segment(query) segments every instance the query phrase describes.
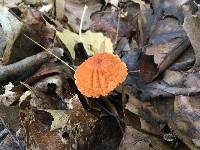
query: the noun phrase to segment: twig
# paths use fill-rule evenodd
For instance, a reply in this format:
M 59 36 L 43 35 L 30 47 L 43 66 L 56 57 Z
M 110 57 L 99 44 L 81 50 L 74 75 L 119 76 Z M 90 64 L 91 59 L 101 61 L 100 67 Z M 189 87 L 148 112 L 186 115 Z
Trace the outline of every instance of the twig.
M 39 46 L 53 56 L 59 60 L 65 65 L 71 69 L 71 70 L 75 72 L 75 69 L 71 67 L 71 66 L 61 59 L 54 54 L 50 51 L 48 50 L 40 44 L 35 41 L 25 34 L 23 35 L 26 37 L 37 45 Z M 27 26 L 25 23 L 26 22 L 23 22 L 24 21 L 20 18 L 14 13 L 12 14 L 16 16 L 14 17 L 16 17 L 26 25 Z M 56 30 L 52 25 L 51 28 L 52 26 L 54 30 Z M 43 16 L 42 18 L 45 20 Z M 81 42 L 83 43 L 82 40 Z
M 24 150 L 24 149 L 21 145 L 19 141 L 11 132 L 5 123 L 2 117 L 0 117 L 0 119 L 2 123 L 7 130 L 11 136 L 11 137 L 13 140 L 18 146 L 20 150 Z
M 25 87 L 31 91 L 32 91 L 31 87 L 27 84 L 21 81 L 20 83 Z
M 39 46 L 46 51 L 51 55 L 53 56 L 62 62 L 62 63 L 68 67 L 73 71 L 75 71 L 75 69 L 73 68 L 68 64 L 57 56 L 47 49 L 35 41 L 25 34 L 23 35 L 26 37 L 34 43 Z
M 120 17 L 121 13 L 120 10 L 118 14 L 117 25 L 117 32 L 115 40 L 115 44 L 117 44 L 117 40 L 119 32 L 120 21 Z
M 12 64 L 4 66 L 1 67 L 0 76 L 0 85 L 1 85 L 7 82 L 12 80 L 12 81 L 16 82 L 18 80 L 22 80 L 26 78 L 26 76 L 30 75 L 31 74 L 35 71 L 38 66 L 40 66 L 48 60 L 49 56 L 46 52 L 41 52 L 37 54 L 26 58 L 22 60 Z

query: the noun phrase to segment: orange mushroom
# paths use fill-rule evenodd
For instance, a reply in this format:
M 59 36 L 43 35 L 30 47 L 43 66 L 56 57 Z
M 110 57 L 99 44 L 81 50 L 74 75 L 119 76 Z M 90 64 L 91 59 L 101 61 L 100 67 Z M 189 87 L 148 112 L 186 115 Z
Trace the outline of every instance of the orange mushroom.
M 127 72 L 127 68 L 125 64 L 120 59 L 117 55 L 107 53 L 103 52 L 105 53 L 100 53 L 93 56 L 89 58 L 85 61 L 76 69 L 74 77 L 75 77 L 75 82 L 79 91 L 84 95 L 88 97 L 94 97 L 98 98 L 100 96 L 105 96 L 107 95 L 113 90 L 121 83 L 125 80 L 128 73 Z

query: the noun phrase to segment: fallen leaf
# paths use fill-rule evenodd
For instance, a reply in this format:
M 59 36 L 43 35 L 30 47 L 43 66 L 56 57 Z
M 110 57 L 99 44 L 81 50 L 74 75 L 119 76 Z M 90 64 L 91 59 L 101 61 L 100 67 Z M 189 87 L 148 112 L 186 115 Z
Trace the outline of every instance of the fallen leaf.
M 141 149 L 145 150 L 149 149 L 150 141 L 148 141 L 148 135 L 146 135 L 129 126 L 127 126 L 125 130 L 125 134 L 124 134 L 123 138 L 119 147 L 119 150 L 141 150 Z
M 42 2 L 42 0 L 25 0 L 25 2 L 24 0 L 25 4 L 30 5 L 34 5 L 38 4 Z
M 17 107 L 11 107 L 0 105 L 0 118 L 3 119 L 4 123 L 5 121 L 7 126 L 10 130 L 11 128 L 13 132 L 15 132 L 20 128 L 19 115 L 19 108 Z M 1 121 L 1 119 L 0 122 L 0 131 L 1 129 L 1 124 L 2 126 Z M 1 131 L 0 132 L 0 138 L 1 136 Z
M 186 96 L 178 96 L 175 98 L 174 105 L 174 112 L 170 121 L 169 124 L 172 128 L 177 136 L 190 148 L 195 150 L 199 149 L 200 135 L 200 123 L 199 125 L 200 117 L 200 109 L 198 108 L 194 108 L 197 106 L 192 106 L 191 103 L 190 97 Z
M 185 18 L 183 26 L 188 36 L 194 50 L 195 54 L 195 59 L 196 57 L 195 64 L 197 66 L 199 66 L 200 64 L 200 45 L 199 41 L 200 37 L 200 16 L 194 15 L 193 16 L 189 16 Z
M 133 1 L 135 3 L 141 4 L 139 3 L 143 2 L 140 0 L 130 0 Z
M 153 55 L 149 55 L 143 54 L 141 58 L 140 59 L 140 67 L 139 65 L 140 71 L 140 76 L 142 80 L 146 82 L 146 83 L 151 82 L 158 77 L 158 75 L 166 70 L 178 57 L 179 56 L 185 51 L 189 48 L 190 44 L 189 40 L 186 38 L 184 38 L 176 44 L 167 54 L 159 65 L 156 65 L 154 62 L 154 57 Z
M 180 72 L 176 71 L 174 71 L 166 70 L 163 77 L 163 80 L 167 83 L 172 86 L 176 86 L 181 85 L 184 81 L 184 74 Z
M 87 31 L 84 35 L 83 33 L 82 39 L 83 37 L 83 42 L 85 43 L 87 48 L 86 50 L 88 54 L 89 55 L 91 56 L 92 55 L 103 52 L 112 53 L 113 53 L 113 45 L 110 38 L 107 37 L 102 34 L 104 33 L 99 32 L 97 33 L 89 31 Z
M 127 126 L 125 130 L 125 133 L 123 138 L 120 144 L 119 149 L 120 150 L 148 150 L 155 149 L 159 150 L 161 149 L 166 150 L 170 150 L 170 147 L 161 140 L 157 138 L 146 134 L 139 131 L 135 129 L 130 126 Z
M 7 39 L 6 40 L 6 35 L 5 35 L 2 27 L 0 27 L 0 58 L 2 58 L 3 57 L 4 49 L 5 48 Z
M 0 5 L 5 6 L 10 8 L 14 7 L 18 6 L 16 5 L 22 2 L 22 0 L 3 0 L 5 1 L 0 1 Z
M 78 35 L 77 34 L 70 31 L 66 29 L 62 32 L 56 31 L 56 34 L 64 44 L 66 46 L 70 53 L 72 58 L 75 59 L 75 54 L 74 47 L 76 43 L 80 42 L 80 39 Z
M 177 0 L 173 1 L 164 0 L 162 1 L 153 1 L 150 3 L 146 2 L 144 3 L 140 3 L 141 12 L 138 19 L 140 32 L 141 36 L 140 37 L 140 42 L 141 46 L 144 46 L 149 44 L 148 42 L 150 41 L 155 43 L 157 40 L 157 42 L 166 41 L 170 42 L 169 41 L 176 38 L 177 37 L 182 37 L 186 36 L 183 34 L 185 34 L 181 25 L 183 22 L 184 16 L 181 7 L 183 7 L 185 3 L 185 0 L 183 1 Z M 195 5 L 192 1 L 191 3 L 188 7 L 188 9 L 192 9 L 192 4 Z
M 86 31 L 88 32 L 82 34 L 82 38 L 85 46 L 86 46 L 86 50 L 87 54 L 91 56 L 92 55 L 103 52 L 112 53 L 113 53 L 113 46 L 111 40 L 105 36 L 101 33 L 95 33 L 90 31 Z M 64 44 L 68 49 L 73 59 L 75 59 L 75 52 L 74 48 L 75 44 L 80 43 L 81 41 L 79 36 L 78 35 L 78 34 L 72 32 L 66 29 L 62 32 L 57 31 L 56 33 L 57 35 Z
M 95 13 L 97 14 L 92 15 L 91 19 L 95 22 L 91 25 L 90 30 L 96 32 L 102 32 L 114 42 L 118 41 L 120 38 L 125 37 L 129 39 L 131 36 L 133 32 L 137 30 L 137 15 L 140 10 L 139 11 L 139 6 L 131 5 L 129 5 L 125 8 L 123 8 L 123 11 L 128 13 L 127 14 L 124 18 L 120 17 L 120 13 L 117 11 L 112 11 L 112 8 L 109 9 L 109 8 L 105 10 L 105 14 L 104 12 L 100 13 Z
M 52 122 L 50 131 L 52 131 L 56 129 L 61 129 L 65 127 L 67 123 L 68 121 L 69 123 L 69 116 L 65 110 L 54 110 L 48 109 L 50 110 L 46 109 L 39 109 L 37 110 L 42 110 L 47 112 L 51 114 L 50 115 L 53 117 L 53 121 Z
M 108 4 L 108 3 L 116 7 L 118 6 L 119 0 L 105 0 L 106 4 Z
M 192 67 L 195 62 L 195 56 L 193 48 L 191 46 L 188 48 L 189 49 L 184 52 L 183 53 L 169 68 L 171 70 L 183 71 L 188 69 Z
M 4 50 L 3 61 L 5 64 L 9 62 L 12 52 L 12 48 L 15 41 L 21 32 L 22 26 L 23 26 L 22 22 L 21 22 L 14 16 L 8 11 L 8 8 L 1 5 L 0 6 L 0 24 L 2 27 L 4 34 L 5 36 L 6 34 L 6 46 Z
M 5 93 L 1 95 L 0 96 L 0 105 L 10 106 L 11 104 L 18 100 L 19 96 L 19 94 L 12 91 L 11 91 L 14 86 L 11 82 L 10 83 L 4 86 L 5 90 Z
M 152 81 L 152 77 L 153 79 L 156 75 L 158 71 L 157 65 L 154 62 L 154 56 L 152 55 L 148 55 L 142 54 L 139 60 L 139 68 L 140 72 L 139 73 L 140 77 L 143 81 L 147 83 L 147 82 L 151 82 Z

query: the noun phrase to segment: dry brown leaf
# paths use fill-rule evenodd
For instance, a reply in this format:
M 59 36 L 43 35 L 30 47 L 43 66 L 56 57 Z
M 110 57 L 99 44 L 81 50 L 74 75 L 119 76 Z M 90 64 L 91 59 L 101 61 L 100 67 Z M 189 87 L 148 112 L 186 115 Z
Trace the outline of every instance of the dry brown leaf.
M 6 46 L 4 50 L 3 61 L 5 64 L 9 62 L 10 60 L 11 54 L 13 53 L 12 51 L 13 45 L 15 41 L 21 32 L 22 26 L 23 24 L 14 16 L 8 10 L 8 8 L 1 5 L 0 6 L 0 24 L 2 27 L 3 31 L 6 36 Z
M 195 53 L 195 59 L 196 57 L 195 64 L 197 66 L 199 66 L 200 64 L 200 46 L 199 42 L 200 36 L 200 17 L 196 15 L 192 15 L 194 16 L 189 16 L 185 18 L 183 26 L 189 38 Z

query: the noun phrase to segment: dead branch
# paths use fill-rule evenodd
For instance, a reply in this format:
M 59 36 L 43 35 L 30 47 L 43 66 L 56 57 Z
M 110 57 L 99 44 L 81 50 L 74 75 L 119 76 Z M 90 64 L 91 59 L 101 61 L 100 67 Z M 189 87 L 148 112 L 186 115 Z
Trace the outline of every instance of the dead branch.
M 37 54 L 26 58 L 20 61 L 13 64 L 8 65 L 4 66 L 1 67 L 0 74 L 0 84 L 4 84 L 9 81 L 17 82 L 15 81 L 19 80 L 22 80 L 26 78 L 36 70 L 39 66 L 48 61 L 48 58 L 50 58 L 50 55 L 45 52 L 42 52 Z

